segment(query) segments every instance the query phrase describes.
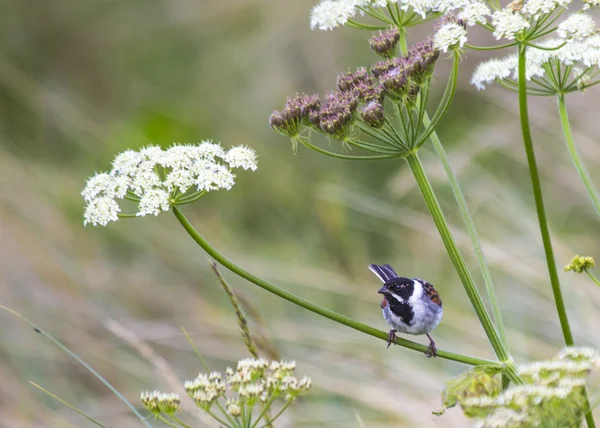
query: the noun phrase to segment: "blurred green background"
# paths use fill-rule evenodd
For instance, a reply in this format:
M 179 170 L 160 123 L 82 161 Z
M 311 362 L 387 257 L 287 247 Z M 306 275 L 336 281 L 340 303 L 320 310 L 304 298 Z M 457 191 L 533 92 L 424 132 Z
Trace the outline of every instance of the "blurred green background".
M 244 144 L 256 149 L 260 157 L 259 171 L 238 173 L 238 183 L 230 192 L 216 192 L 184 210 L 200 232 L 221 251 L 252 272 L 306 298 L 381 329 L 388 329 L 379 311 L 378 281 L 367 269 L 368 263 L 391 263 L 400 274 L 425 278 L 436 285 L 444 300 L 445 318 L 433 335 L 440 348 L 486 358 L 493 356 L 406 164 L 400 161 L 350 163 L 326 158 L 302 147 L 295 156 L 288 142 L 268 127 L 268 115 L 296 92 L 323 92 L 334 86 L 337 72 L 376 61 L 366 42 L 367 33 L 349 29 L 326 32 L 311 32 L 307 21 L 314 0 L 92 0 L 9 1 L 0 8 L 0 184 L 0 303 L 27 315 L 94 367 L 136 404 L 142 389 L 182 392 L 180 381 L 194 378 L 202 368 L 179 327 L 185 326 L 213 368 L 221 370 L 248 355 L 237 329 L 235 316 L 204 255 L 170 214 L 114 223 L 105 228 L 83 227 L 81 188 L 92 173 L 108 168 L 114 155 L 128 148 L 212 139 L 226 146 Z M 519 130 L 515 96 L 495 87 L 480 93 L 468 84 L 470 74 L 484 55 L 471 52 L 462 62 L 459 91 L 453 107 L 439 130 L 469 203 L 497 286 L 517 362 L 551 356 L 563 343 L 548 281 Z M 385 344 L 291 305 L 224 271 L 230 283 L 255 311 L 251 328 L 268 339 L 284 359 L 297 359 L 299 373 L 311 376 L 315 388 L 281 419 L 281 426 L 316 427 L 386 426 L 459 427 L 468 424 L 457 408 L 435 418 L 444 381 L 466 367 Z M 37 382 L 112 428 L 140 426 L 121 402 L 80 365 L 15 317 L 0 313 L 0 427 L 91 427 L 87 421 L 32 387 L 27 381 Z M 535 140 L 558 263 L 562 266 L 576 253 L 600 257 L 598 220 L 567 154 L 552 99 L 534 99 L 531 106 Z M 600 290 L 582 276 L 560 273 L 577 344 L 599 346 Z M 595 182 L 600 186 L 600 151 L 596 90 L 568 97 L 576 141 Z M 422 158 L 477 281 L 481 284 L 472 250 L 439 162 L 425 145 Z M 214 426 L 184 399 L 188 419 L 195 426 Z M 449 64 L 438 61 L 438 92 L 444 84 Z M 426 37 L 428 28 L 411 30 L 412 41 Z

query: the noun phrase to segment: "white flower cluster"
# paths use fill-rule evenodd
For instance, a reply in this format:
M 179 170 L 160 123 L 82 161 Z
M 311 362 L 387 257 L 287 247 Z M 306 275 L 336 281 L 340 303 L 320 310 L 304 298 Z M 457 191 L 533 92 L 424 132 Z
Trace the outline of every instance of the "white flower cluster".
M 198 406 L 206 410 L 211 407 L 215 400 L 225 395 L 226 391 L 226 386 L 223 382 L 221 373 L 215 372 L 207 374 L 200 373 L 198 377 L 192 381 L 186 381 L 184 387 L 189 396 L 193 399 Z
M 596 24 L 592 16 L 582 12 L 571 15 L 565 20 L 559 24 L 557 33 L 561 38 L 571 40 L 581 40 L 594 34 L 597 32 Z
M 494 28 L 493 34 L 497 40 L 504 38 L 514 40 L 517 34 L 530 27 L 530 23 L 526 17 L 519 13 L 516 13 L 509 8 L 505 8 L 495 12 L 492 16 L 492 25 Z
M 487 18 L 491 12 L 488 6 L 484 3 L 480 1 L 474 1 L 466 5 L 465 5 L 457 16 L 458 19 L 461 20 L 471 27 L 479 23 L 483 23 L 487 22 Z
M 591 8 L 600 6 L 600 0 L 583 0 L 584 3 L 583 10 L 586 10 Z
M 433 44 L 436 49 L 446 53 L 451 48 L 464 46 L 467 40 L 467 32 L 464 27 L 455 22 L 450 22 L 443 25 L 437 32 L 434 37 Z
M 249 359 L 239 360 L 236 371 L 227 367 L 225 374 L 225 381 L 222 373 L 214 372 L 207 374 L 201 374 L 194 380 L 184 382 L 186 391 L 199 407 L 205 410 L 209 410 L 218 398 L 226 398 L 225 405 L 227 412 L 232 416 L 238 416 L 242 410 L 242 405 L 251 407 L 258 403 L 264 403 L 271 402 L 278 397 L 282 397 L 287 400 L 292 400 L 304 393 L 312 386 L 309 378 L 305 377 L 299 380 L 294 375 L 296 366 L 295 362 L 273 361 L 262 359 Z
M 345 24 L 359 12 L 361 8 L 372 6 L 375 7 L 383 7 L 387 5 L 388 0 L 323 0 L 314 7 L 311 12 L 310 23 L 311 29 L 330 30 Z
M 163 413 L 169 415 L 173 414 L 180 410 L 180 398 L 178 394 L 172 393 L 162 393 L 158 391 L 151 392 L 143 392 L 141 395 L 140 400 L 145 408 L 154 414 L 158 414 Z
M 82 194 L 86 203 L 84 215 L 84 225 L 88 224 L 105 226 L 111 221 L 116 221 L 121 210 L 117 200 L 127 198 L 138 203 L 137 216 L 157 215 L 162 211 L 166 211 L 180 199 L 185 198 L 188 191 L 205 192 L 221 189 L 230 189 L 235 183 L 235 175 L 231 172 L 231 168 L 242 168 L 246 170 L 257 170 L 256 153 L 246 146 L 238 146 L 225 151 L 220 145 L 207 141 L 194 145 L 175 145 L 165 150 L 157 146 L 148 146 L 138 151 L 128 150 L 116 156 L 113 162 L 111 171 L 96 174 L 88 180 Z
M 264 402 L 274 395 L 278 396 L 283 394 L 287 400 L 292 399 L 308 390 L 311 385 L 310 379 L 305 377 L 300 380 L 294 377 L 295 367 L 295 362 L 280 362 L 276 361 L 270 362 L 264 359 L 246 359 L 238 362 L 237 371 L 230 368 L 226 370 L 227 382 L 235 392 L 246 399 L 260 398 L 260 400 Z
M 489 14 L 489 10 L 481 0 L 322 0 L 311 10 L 310 25 L 311 29 L 330 30 L 345 24 L 359 13 L 362 13 L 361 9 L 372 7 L 384 8 L 388 4 L 397 5 L 403 12 L 412 11 L 425 19 L 435 13 L 445 13 L 465 8 L 465 15 L 459 19 L 464 19 L 469 25 L 485 21 L 485 15 Z
M 542 426 L 551 420 L 558 426 L 568 426 L 560 423 L 570 420 L 569 426 L 575 426 L 576 418 L 580 418 L 584 395 L 583 393 L 587 378 L 592 369 L 600 367 L 600 351 L 588 348 L 567 348 L 559 353 L 554 359 L 530 364 L 520 368 L 519 374 L 527 384 L 510 388 L 497 396 L 484 395 L 466 398 L 460 403 L 466 414 L 480 419 L 477 426 L 489 428 L 502 427 Z
M 542 15 L 548 14 L 554 11 L 560 7 L 565 8 L 573 1 L 571 0 L 526 0 L 521 12 L 524 14 L 534 18 L 535 19 L 539 18 Z
M 526 76 L 529 81 L 534 77 L 544 77 L 547 71 L 546 65 L 552 63 L 570 67 L 570 71 L 577 79 L 582 80 L 587 76 L 597 74 L 600 64 L 600 35 L 593 35 L 582 40 L 565 43 L 563 39 L 550 39 L 538 45 L 543 48 L 559 48 L 552 50 L 530 48 L 527 52 Z M 470 81 L 479 89 L 484 89 L 487 84 L 509 78 L 516 80 L 518 75 L 518 60 L 516 55 L 512 55 L 499 59 L 493 59 L 479 64 Z

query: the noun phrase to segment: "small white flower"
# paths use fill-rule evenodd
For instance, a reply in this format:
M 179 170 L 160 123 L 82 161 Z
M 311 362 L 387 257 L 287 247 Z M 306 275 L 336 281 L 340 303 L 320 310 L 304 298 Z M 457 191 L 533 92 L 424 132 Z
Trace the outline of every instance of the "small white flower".
M 564 21 L 559 24 L 557 33 L 564 39 L 581 40 L 597 32 L 596 25 L 592 17 L 585 13 L 576 13 L 571 15 Z
M 508 9 L 503 9 L 496 12 L 492 15 L 492 24 L 495 29 L 493 34 L 497 40 L 504 38 L 511 40 L 513 40 L 518 33 L 530 27 L 529 22 L 521 14 Z
M 242 168 L 245 170 L 249 169 L 255 171 L 257 168 L 257 164 L 256 155 L 255 151 L 248 147 L 244 146 L 237 146 L 230 149 L 225 156 L 224 160 L 229 163 L 230 167 L 237 168 Z
M 337 27 L 346 24 L 348 20 L 355 16 L 356 12 L 356 2 L 351 0 L 323 0 L 312 9 L 310 19 L 310 25 L 311 29 L 328 30 L 332 30 Z
M 523 6 L 522 13 L 531 16 L 536 19 L 543 15 L 550 13 L 560 7 L 566 8 L 567 6 L 573 0 L 527 0 Z
M 118 213 L 120 212 L 120 208 L 116 201 L 110 197 L 106 196 L 100 196 L 90 201 L 86 207 L 84 214 L 84 226 L 90 223 L 94 226 L 98 225 L 105 226 L 110 222 L 118 220 Z
M 513 73 L 517 65 L 517 57 L 513 55 L 502 59 L 492 59 L 479 64 L 471 79 L 471 83 L 474 85 L 480 90 L 484 89 L 487 84 L 495 82 L 495 81 L 507 78 Z
M 410 8 L 414 12 L 418 14 L 424 19 L 431 13 L 435 10 L 438 5 L 438 1 L 434 0 L 398 0 L 398 3 L 402 11 L 408 11 Z
M 482 2 L 476 1 L 467 5 L 466 5 L 458 15 L 458 19 L 463 20 L 468 26 L 473 26 L 479 23 L 485 23 L 487 20 L 487 18 L 490 14 L 490 10 L 488 6 Z
M 140 200 L 139 205 L 139 212 L 135 215 L 140 216 L 144 216 L 152 214 L 156 216 L 162 211 L 168 211 L 170 207 L 169 194 L 166 190 L 160 189 L 151 189 L 146 191 Z
M 434 47 L 439 50 L 446 52 L 452 47 L 463 47 L 467 40 L 467 32 L 464 27 L 455 22 L 451 22 L 443 25 L 437 32 L 434 37 Z

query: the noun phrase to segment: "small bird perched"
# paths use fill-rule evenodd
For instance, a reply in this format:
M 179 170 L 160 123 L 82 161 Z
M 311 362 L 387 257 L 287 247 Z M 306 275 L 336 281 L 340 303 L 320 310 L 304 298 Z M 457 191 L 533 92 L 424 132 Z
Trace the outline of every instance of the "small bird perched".
M 369 268 L 385 284 L 378 292 L 384 296 L 381 306 L 384 317 L 391 327 L 388 337 L 388 348 L 396 339 L 396 331 L 414 335 L 426 334 L 430 341 L 429 350 L 424 354 L 428 357 L 436 357 L 436 344 L 428 333 L 437 327 L 443 315 L 442 300 L 432 284 L 418 278 L 411 279 L 398 276 L 394 269 L 388 264 L 382 265 L 370 264 Z

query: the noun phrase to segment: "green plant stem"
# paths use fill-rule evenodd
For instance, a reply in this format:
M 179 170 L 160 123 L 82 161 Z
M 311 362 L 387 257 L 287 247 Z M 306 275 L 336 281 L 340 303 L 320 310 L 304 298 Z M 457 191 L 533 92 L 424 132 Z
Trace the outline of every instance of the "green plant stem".
M 159 415 L 156 416 L 160 421 L 169 426 L 175 428 L 181 428 L 181 427 L 171 422 L 163 416 L 159 414 Z
M 519 76 L 518 84 L 519 90 L 519 99 L 520 119 L 522 132 L 529 168 L 539 224 L 542 237 L 547 264 L 556 306 L 565 342 L 568 346 L 572 346 L 574 343 L 565 307 L 557 271 L 543 198 L 539 173 L 530 129 L 527 98 L 526 65 L 526 46 L 522 45 L 519 48 L 518 70 Z
M 505 362 L 509 361 L 509 356 L 501 341 L 472 278 L 465 261 L 454 239 L 447 222 L 417 153 L 415 152 L 405 157 L 409 164 L 437 228 L 448 253 L 465 289 L 471 303 L 487 336 L 491 343 L 495 353 L 501 361 Z
M 539 224 L 543 242 L 552 289 L 564 339 L 567 346 L 573 346 L 574 342 L 562 294 L 548 226 L 540 180 L 533 144 L 529 120 L 527 96 L 526 63 L 526 56 L 527 46 L 522 43 L 519 47 L 518 62 L 518 92 L 520 120 L 524 144 L 528 162 L 534 196 Z M 591 410 L 587 392 L 585 392 L 585 398 L 584 409 L 587 426 L 592 428 L 596 426 Z
M 105 426 L 80 410 L 74 406 L 57 396 L 45 389 L 39 385 L 29 380 L 29 383 L 42 391 L 59 402 L 68 407 L 99 427 L 106 428 Z
M 356 330 L 384 341 L 388 340 L 388 333 L 367 325 L 301 298 L 266 281 L 246 271 L 229 260 L 215 249 L 198 233 L 178 207 L 173 207 L 173 213 L 192 239 L 217 262 L 237 275 L 286 300 L 317 314 Z M 470 365 L 502 365 L 493 361 L 471 357 L 442 350 L 438 350 L 436 355 L 441 358 Z M 396 344 L 411 350 L 425 353 L 429 347 L 401 338 L 397 338 Z
M 286 403 L 278 413 L 272 418 L 271 422 L 275 421 L 278 417 L 282 415 L 292 402 L 294 400 L 288 400 Z M 260 427 L 261 428 L 265 428 L 269 424 L 265 424 Z
M 32 321 L 19 313 L 7 307 L 0 305 L 0 310 L 3 310 L 19 318 L 31 326 L 34 330 L 36 332 L 42 335 L 51 341 L 57 346 L 78 362 L 83 366 L 125 404 L 146 427 L 151 428 L 152 426 L 140 412 L 111 384 L 99 373 L 83 360 L 83 359 L 73 352 L 50 334 L 41 328 Z
M 465 198 L 458 181 L 457 177 L 450 164 L 440 139 L 434 129 L 430 136 L 431 141 L 438 156 L 441 161 L 451 186 L 456 201 L 459 207 L 461 214 L 474 249 L 490 301 L 496 327 L 500 336 L 501 341 L 510 359 L 510 350 L 507 339 L 502 315 L 489 268 L 485 259 L 474 223 L 469 211 Z M 426 129 L 432 123 L 424 105 L 422 121 Z M 405 34 L 402 30 L 400 48 L 402 53 L 406 53 L 407 47 Z
M 600 196 L 591 179 L 581 159 L 575 146 L 567 111 L 566 107 L 564 94 L 558 95 L 558 101 L 559 113 L 565 139 L 570 155 L 580 177 L 598 214 L 600 215 Z
M 585 268 L 585 272 L 588 276 L 596 285 L 600 286 L 600 281 L 596 278 L 586 269 Z
M 501 340 L 508 354 L 510 354 L 504 323 L 491 274 L 484 255 L 473 220 L 471 216 L 463 193 L 458 181 L 457 177 L 450 164 L 443 146 L 435 130 L 430 137 L 436 152 L 442 164 L 448 178 L 455 199 L 459 207 L 462 218 L 472 243 L 490 302 L 495 323 L 497 329 Z M 424 125 L 428 126 L 430 122 L 427 112 L 423 118 Z
M 171 415 L 170 418 L 172 419 L 183 427 L 186 428 L 191 428 L 191 426 L 185 423 L 178 418 L 173 415 Z

